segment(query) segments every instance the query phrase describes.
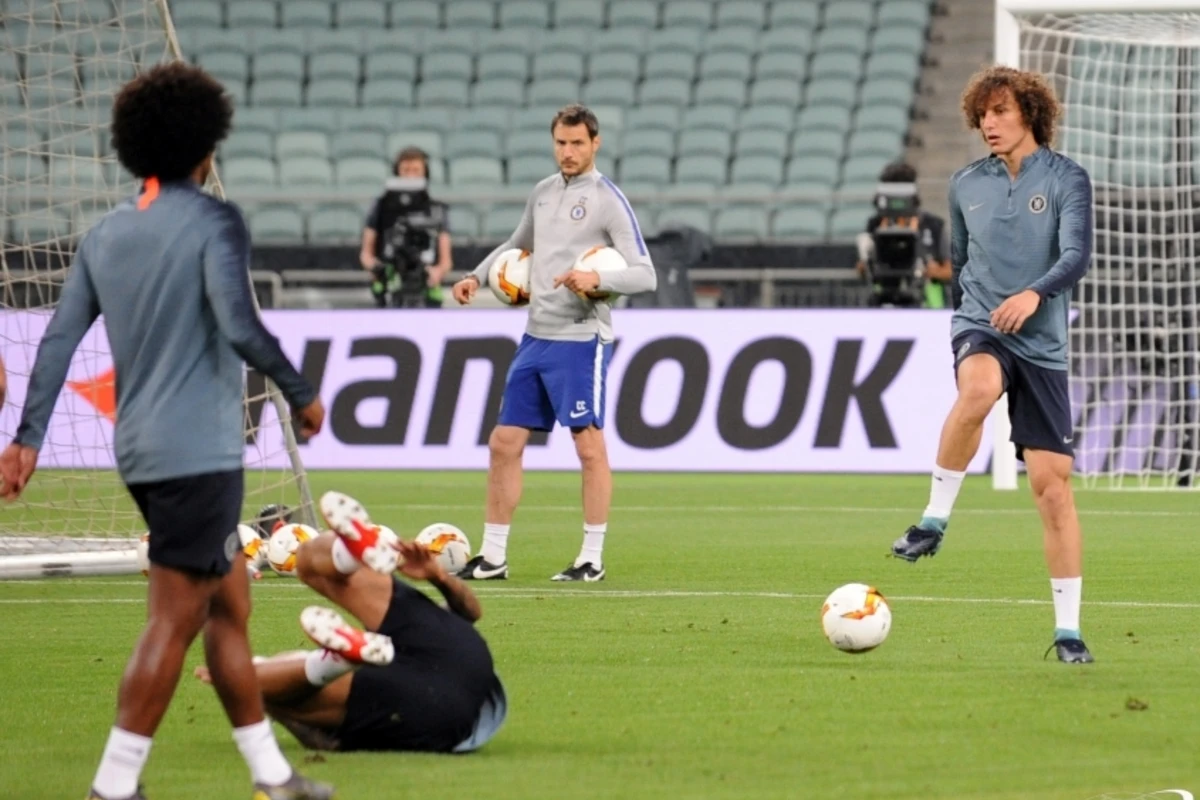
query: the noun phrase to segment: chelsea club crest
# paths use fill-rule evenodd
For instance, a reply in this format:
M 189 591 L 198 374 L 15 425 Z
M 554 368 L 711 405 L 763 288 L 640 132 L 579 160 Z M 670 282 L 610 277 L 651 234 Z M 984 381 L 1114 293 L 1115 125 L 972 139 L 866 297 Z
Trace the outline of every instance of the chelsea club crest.
M 586 216 L 586 211 L 585 204 L 586 198 L 580 198 L 576 205 L 571 208 L 569 213 L 571 220 L 580 221 Z
M 1030 199 L 1029 206 L 1030 211 L 1035 214 L 1039 214 L 1045 211 L 1047 204 L 1046 197 L 1040 194 L 1036 194 Z

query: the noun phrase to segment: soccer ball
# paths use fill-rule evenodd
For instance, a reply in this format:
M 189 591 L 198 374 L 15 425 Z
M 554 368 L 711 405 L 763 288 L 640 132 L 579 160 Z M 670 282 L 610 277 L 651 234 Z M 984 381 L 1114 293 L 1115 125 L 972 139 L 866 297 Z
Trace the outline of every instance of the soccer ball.
M 530 297 L 530 272 L 533 256 L 527 251 L 514 248 L 503 252 L 490 264 L 488 275 L 488 286 L 499 301 L 512 306 L 522 306 L 528 304 Z
M 139 539 L 136 546 L 136 555 L 137 567 L 143 576 L 148 577 L 150 568 L 149 553 L 149 533 L 144 533 Z
M 257 529 L 245 524 L 238 524 L 237 531 L 243 551 L 247 559 L 247 568 L 251 577 L 261 577 L 261 571 L 268 567 L 267 556 L 267 540 L 262 537 Z
M 821 620 L 825 635 L 833 646 L 845 652 L 860 653 L 874 649 L 884 642 L 890 630 L 892 617 L 890 608 L 883 596 L 873 587 L 859 583 L 852 583 L 840 587 L 829 595 L 821 608 Z
M 266 554 L 268 564 L 278 574 L 287 576 L 294 575 L 296 563 L 295 554 L 302 543 L 318 536 L 318 532 L 309 526 L 297 523 L 291 523 L 278 528 L 272 533 L 267 541 Z
M 435 523 L 423 529 L 415 538 L 415 542 L 426 546 L 448 573 L 453 574 L 462 569 L 471 557 L 471 545 L 466 535 L 461 529 L 447 523 Z
M 573 269 L 583 271 L 591 271 L 603 274 L 628 269 L 628 263 L 618 251 L 613 248 L 601 245 L 593 247 L 583 253 L 573 265 Z M 615 293 L 607 292 L 592 291 L 578 294 L 587 299 L 603 301 L 612 299 Z

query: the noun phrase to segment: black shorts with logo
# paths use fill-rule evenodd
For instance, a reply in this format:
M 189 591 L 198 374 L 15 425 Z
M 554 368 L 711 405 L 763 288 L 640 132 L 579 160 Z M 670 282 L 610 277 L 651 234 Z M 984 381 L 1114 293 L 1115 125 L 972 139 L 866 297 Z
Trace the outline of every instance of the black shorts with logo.
M 1015 444 L 1017 458 L 1023 461 L 1024 449 L 1045 450 L 1073 457 L 1073 418 L 1071 412 L 1067 372 L 1048 369 L 1031 363 L 1013 353 L 995 336 L 979 329 L 958 334 L 952 341 L 956 373 L 963 360 L 977 353 L 985 352 L 995 357 L 1001 365 L 1004 388 L 1008 396 L 1008 411 L 1012 429 L 1011 441 Z
M 494 684 L 493 660 L 487 644 L 471 623 L 444 609 L 421 592 L 393 578 L 392 600 L 377 632 L 389 636 L 395 645 L 395 657 L 387 666 L 362 666 L 353 675 L 343 723 L 335 733 L 341 750 L 451 752 L 471 734 L 485 700 L 489 697 Z
M 241 546 L 237 531 L 244 497 L 244 477 L 242 469 L 202 474 L 154 482 L 128 484 L 127 488 L 141 511 L 149 532 L 149 559 L 151 563 L 199 574 L 222 576 L 228 573 Z

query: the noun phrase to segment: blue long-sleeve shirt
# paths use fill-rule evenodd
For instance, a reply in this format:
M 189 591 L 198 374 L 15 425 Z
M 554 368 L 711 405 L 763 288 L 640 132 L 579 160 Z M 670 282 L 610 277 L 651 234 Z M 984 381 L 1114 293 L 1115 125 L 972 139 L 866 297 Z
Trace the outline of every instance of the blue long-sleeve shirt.
M 244 449 L 244 362 L 273 379 L 293 409 L 305 406 L 316 397 L 315 389 L 292 366 L 274 336 L 263 325 L 255 307 L 249 279 L 250 236 L 239 208 L 203 192 L 192 181 L 170 182 L 121 204 L 98 221 L 80 242 L 54 314 L 40 343 L 15 441 L 40 449 L 74 350 L 98 316 L 103 315 L 115 371 L 117 405 L 115 447 L 118 470 L 126 483 L 148 482 L 241 468 Z
M 991 155 L 956 172 L 950 181 L 951 259 L 959 301 L 953 316 L 952 335 L 968 330 L 988 330 L 1019 357 L 1054 371 L 1067 369 L 1069 311 L 1072 289 L 1090 267 L 1093 236 L 1093 194 L 1089 176 L 1079 164 L 1042 146 L 1023 160 L 1016 178 L 1012 180 L 1002 160 Z M 990 314 L 1007 298 L 1031 288 L 1042 297 L 1042 303 L 1016 334 L 1000 334 L 990 323 Z

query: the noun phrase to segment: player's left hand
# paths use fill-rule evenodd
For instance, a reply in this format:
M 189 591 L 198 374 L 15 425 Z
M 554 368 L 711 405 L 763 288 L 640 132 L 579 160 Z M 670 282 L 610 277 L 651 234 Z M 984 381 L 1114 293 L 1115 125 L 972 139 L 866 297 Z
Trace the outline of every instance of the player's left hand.
M 1032 290 L 1025 290 L 1005 300 L 991 315 L 991 323 L 999 332 L 1007 334 L 1013 334 L 1018 332 L 1026 321 L 1037 311 L 1041 301 L 1040 295 Z
M 2 484 L 0 488 L 0 496 L 9 501 L 17 499 L 27 484 L 36 469 L 38 457 L 38 453 L 36 449 L 18 444 L 14 442 L 7 447 L 0 455 L 0 480 Z
M 442 575 L 444 571 L 440 564 L 426 546 L 412 541 L 400 540 L 396 546 L 403 560 L 398 568 L 403 575 L 415 580 L 431 580 Z
M 564 286 L 575 293 L 581 295 L 587 292 L 595 291 L 599 288 L 600 276 L 596 272 L 577 270 L 572 270 L 554 278 L 554 287 Z

